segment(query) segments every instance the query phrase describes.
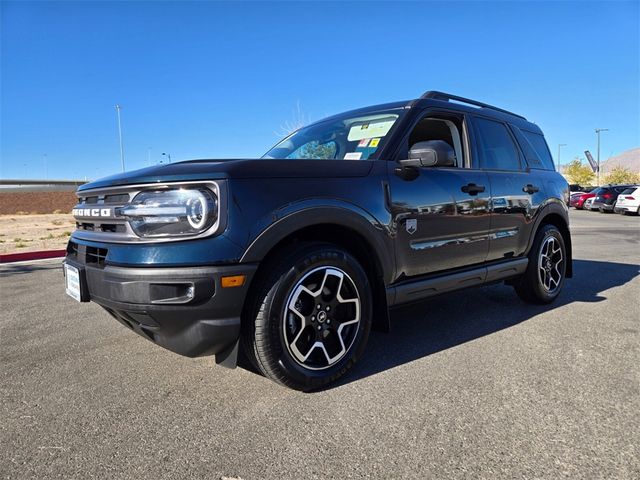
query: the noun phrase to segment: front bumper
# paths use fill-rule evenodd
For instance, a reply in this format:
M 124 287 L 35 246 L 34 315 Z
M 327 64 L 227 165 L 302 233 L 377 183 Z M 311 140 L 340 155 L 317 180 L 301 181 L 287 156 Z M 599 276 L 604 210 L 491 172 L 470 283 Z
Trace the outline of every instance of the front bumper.
M 84 297 L 99 304 L 118 321 L 143 337 L 163 347 L 182 355 L 191 357 L 216 354 L 224 360 L 233 352 L 237 352 L 237 343 L 240 332 L 240 317 L 249 285 L 257 267 L 252 264 L 240 264 L 220 266 L 192 267 L 126 267 L 97 263 L 89 263 L 79 254 L 68 255 L 65 262 L 79 269 L 84 287 Z M 222 288 L 221 277 L 240 274 L 247 275 L 244 284 L 238 287 Z

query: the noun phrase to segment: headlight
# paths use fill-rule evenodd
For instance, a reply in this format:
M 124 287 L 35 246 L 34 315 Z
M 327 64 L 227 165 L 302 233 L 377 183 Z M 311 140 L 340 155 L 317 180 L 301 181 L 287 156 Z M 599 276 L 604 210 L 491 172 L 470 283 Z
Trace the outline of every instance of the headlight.
M 181 188 L 170 190 L 151 190 L 138 193 L 130 204 L 122 208 L 119 213 L 127 218 L 134 232 L 141 237 L 193 236 L 203 233 L 215 224 L 218 216 L 218 201 L 216 195 L 209 190 L 202 188 Z

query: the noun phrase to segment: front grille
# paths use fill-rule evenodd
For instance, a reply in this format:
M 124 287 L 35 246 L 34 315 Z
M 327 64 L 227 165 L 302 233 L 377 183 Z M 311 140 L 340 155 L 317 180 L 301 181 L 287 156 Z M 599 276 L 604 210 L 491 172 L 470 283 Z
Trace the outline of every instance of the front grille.
M 67 246 L 67 257 L 82 264 L 89 265 L 100 268 L 104 268 L 107 255 L 108 255 L 108 249 L 95 247 L 87 246 L 70 241 Z
M 67 256 L 77 258 L 78 254 L 78 244 L 72 241 L 70 241 L 67 246 Z
M 84 197 L 79 197 L 80 201 L 78 207 L 85 205 L 101 205 L 124 204 L 129 201 L 130 195 L 127 193 L 120 193 L 118 194 L 113 194 L 95 195 Z
M 92 223 L 76 223 L 77 228 L 81 230 L 90 231 L 94 231 L 95 229 L 95 225 Z
M 105 195 L 104 198 L 104 204 L 123 204 L 128 202 L 129 200 L 130 195 L 127 193 L 123 194 L 117 194 Z
M 108 223 L 86 222 L 76 222 L 76 229 L 84 231 L 94 231 L 110 233 L 126 233 L 127 231 L 126 225 L 122 223 Z
M 104 267 L 105 261 L 108 251 L 107 249 L 87 246 L 86 249 L 85 264 L 92 264 L 98 266 L 102 268 Z
M 117 233 L 126 233 L 126 226 L 122 224 L 101 224 L 100 228 L 102 232 Z
M 78 197 L 79 202 L 73 210 L 79 210 L 88 209 L 102 211 L 103 208 L 112 213 L 105 217 L 99 216 L 80 215 L 76 217 L 76 231 L 81 234 L 82 239 L 102 241 L 127 241 L 134 236 L 128 227 L 127 221 L 116 214 L 116 218 L 113 218 L 113 214 L 118 208 L 127 204 L 136 193 L 136 187 L 116 187 L 92 192 L 90 194 L 79 192 Z

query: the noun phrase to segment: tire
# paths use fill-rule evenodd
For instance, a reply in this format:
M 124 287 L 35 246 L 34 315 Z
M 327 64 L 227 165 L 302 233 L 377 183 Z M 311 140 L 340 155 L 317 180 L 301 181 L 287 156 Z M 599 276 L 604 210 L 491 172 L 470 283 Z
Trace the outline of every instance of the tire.
M 546 304 L 553 302 L 560 292 L 564 282 L 566 270 L 566 249 L 563 238 L 559 230 L 553 225 L 544 225 L 538 231 L 529 255 L 529 261 L 526 272 L 513 284 L 518 296 L 527 303 Z
M 243 319 L 242 343 L 246 355 L 267 378 L 290 388 L 303 391 L 318 389 L 335 381 L 349 371 L 364 351 L 372 324 L 372 293 L 367 275 L 356 259 L 344 249 L 331 244 L 304 242 L 290 251 L 279 255 L 267 264 L 252 291 Z

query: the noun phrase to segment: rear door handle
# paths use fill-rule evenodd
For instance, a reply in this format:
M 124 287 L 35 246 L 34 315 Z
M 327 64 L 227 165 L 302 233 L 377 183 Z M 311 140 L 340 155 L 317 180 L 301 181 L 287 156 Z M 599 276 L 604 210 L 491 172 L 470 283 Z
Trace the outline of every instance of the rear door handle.
M 531 184 L 527 184 L 527 185 L 523 187 L 523 191 L 529 194 L 531 194 L 535 193 L 539 191 L 539 188 Z
M 481 185 L 477 185 L 473 183 L 470 183 L 466 185 L 461 187 L 461 191 L 470 195 L 476 195 L 481 192 L 485 192 L 485 186 Z

